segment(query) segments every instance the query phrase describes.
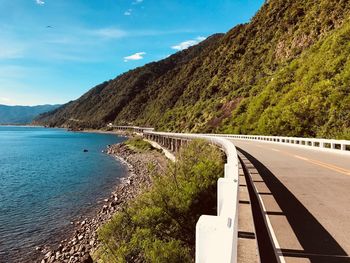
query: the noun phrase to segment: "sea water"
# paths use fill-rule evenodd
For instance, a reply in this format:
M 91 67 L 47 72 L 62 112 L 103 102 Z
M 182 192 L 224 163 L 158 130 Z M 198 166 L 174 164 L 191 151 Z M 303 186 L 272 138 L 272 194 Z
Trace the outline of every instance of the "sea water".
M 69 229 L 72 221 L 84 215 L 96 207 L 96 202 L 108 196 L 118 181 L 125 173 L 125 168 L 118 161 L 102 152 L 106 147 L 106 145 L 120 142 L 125 139 L 116 135 L 88 133 L 69 132 L 63 129 L 52 129 L 37 127 L 18 127 L 0 126 L 0 262 L 30 262 L 35 255 L 35 247 L 46 244 L 54 244 L 59 241 L 65 229 Z

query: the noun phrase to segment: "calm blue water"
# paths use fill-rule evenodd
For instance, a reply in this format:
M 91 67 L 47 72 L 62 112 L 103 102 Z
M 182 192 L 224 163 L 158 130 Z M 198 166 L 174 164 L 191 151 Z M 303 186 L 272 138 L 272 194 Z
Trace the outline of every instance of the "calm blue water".
M 57 241 L 65 228 L 69 228 L 71 220 L 85 214 L 96 205 L 97 200 L 109 195 L 119 178 L 125 174 L 125 169 L 121 164 L 111 157 L 101 152 L 107 145 L 123 141 L 123 138 L 112 135 L 68 132 L 62 129 L 49 129 L 33 127 L 0 127 L 0 262 L 22 262 L 31 257 L 35 246 Z M 89 149 L 85 154 L 82 149 Z

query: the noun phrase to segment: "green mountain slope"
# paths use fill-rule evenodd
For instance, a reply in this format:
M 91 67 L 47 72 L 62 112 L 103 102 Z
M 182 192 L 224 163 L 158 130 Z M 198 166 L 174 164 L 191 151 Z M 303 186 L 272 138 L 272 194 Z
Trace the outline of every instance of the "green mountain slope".
M 226 122 L 226 132 L 247 133 L 298 136 L 307 136 L 341 138 L 350 138 L 350 22 L 346 22 L 343 27 L 315 45 L 299 58 L 294 60 L 271 76 L 263 78 L 251 89 L 249 98 L 245 99 L 235 111 L 232 118 Z
M 250 23 L 237 26 L 224 35 L 215 35 L 196 46 L 176 54 L 167 59 L 130 71 L 110 81 L 97 86 L 77 100 L 69 103 L 51 114 L 44 115 L 36 121 L 53 126 L 86 127 L 98 127 L 110 122 L 121 124 L 149 125 L 163 130 L 219 132 L 233 132 L 290 135 L 338 137 L 349 137 L 349 121 L 350 116 L 345 104 L 348 97 L 346 85 L 347 45 L 346 40 L 340 41 L 349 24 L 346 20 L 350 13 L 350 1 L 340 0 L 271 0 L 266 2 Z M 333 86 L 327 86 L 327 81 L 332 82 Z M 338 86 L 342 82 L 343 90 Z
M 61 105 L 50 105 L 28 106 L 14 106 L 0 105 L 0 124 L 27 124 L 31 123 L 34 119 L 36 117 L 40 114 L 51 111 L 54 109 L 59 107 Z

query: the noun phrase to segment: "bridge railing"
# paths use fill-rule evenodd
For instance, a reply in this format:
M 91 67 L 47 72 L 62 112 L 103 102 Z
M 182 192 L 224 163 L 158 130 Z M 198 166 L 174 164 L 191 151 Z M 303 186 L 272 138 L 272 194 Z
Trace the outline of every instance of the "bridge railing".
M 201 134 L 192 134 L 157 132 L 147 129 L 143 129 L 142 133 L 145 138 L 152 140 L 172 150 L 177 150 L 180 145 L 184 142 L 195 139 L 202 139 L 221 148 L 226 153 L 227 161 L 225 168 L 224 177 L 219 179 L 217 185 L 217 215 L 202 215 L 199 219 L 196 225 L 196 263 L 216 262 L 225 263 L 233 263 L 237 262 L 238 232 L 238 190 L 239 182 L 238 157 L 236 149 L 233 143 L 224 138 Z M 128 129 L 134 129 L 137 133 L 143 128 L 137 127 L 128 127 Z M 122 129 L 127 129 L 123 125 Z
M 249 135 L 244 135 L 222 134 L 206 134 L 209 136 L 219 137 L 231 139 L 246 140 L 273 142 L 283 144 L 289 144 L 293 145 L 309 147 L 313 149 L 330 150 L 345 153 L 350 153 L 350 141 L 348 140 L 321 139 L 315 138 L 311 138 L 289 137 L 271 136 Z
M 155 129 L 153 128 L 144 127 L 132 126 L 120 126 L 114 125 L 110 123 L 110 124 L 107 125 L 107 127 L 112 128 L 119 129 L 117 130 L 122 130 L 126 131 L 127 130 L 131 130 L 138 133 L 143 133 L 143 131 L 152 131 Z

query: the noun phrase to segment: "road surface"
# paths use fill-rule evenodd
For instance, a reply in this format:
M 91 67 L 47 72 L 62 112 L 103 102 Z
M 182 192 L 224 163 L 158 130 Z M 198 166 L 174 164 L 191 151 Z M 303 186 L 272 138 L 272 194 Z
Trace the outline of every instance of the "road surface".
M 265 207 L 267 217 L 270 222 L 276 250 L 282 262 L 350 262 L 350 203 L 350 154 L 345 154 L 321 151 L 297 146 L 263 142 L 236 140 L 231 140 L 252 165 L 250 169 L 254 184 Z

